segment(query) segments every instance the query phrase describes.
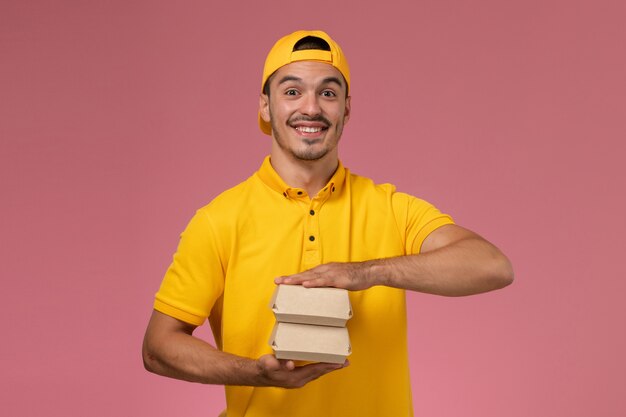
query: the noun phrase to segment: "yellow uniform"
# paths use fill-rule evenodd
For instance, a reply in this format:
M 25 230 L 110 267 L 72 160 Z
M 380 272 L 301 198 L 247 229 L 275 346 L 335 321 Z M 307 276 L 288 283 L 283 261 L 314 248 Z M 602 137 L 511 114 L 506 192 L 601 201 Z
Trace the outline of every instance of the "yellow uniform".
M 304 189 L 289 188 L 273 169 L 268 156 L 257 172 L 241 184 L 223 193 L 197 212 L 181 236 L 179 246 L 155 300 L 155 310 L 195 325 L 201 325 L 208 317 L 219 348 L 230 353 L 255 359 L 272 351 L 268 342 L 275 320 L 268 304 L 275 286 L 274 277 L 294 274 L 327 262 L 351 262 L 419 253 L 423 241 L 434 229 L 453 222 L 451 218 L 423 200 L 398 192 L 390 184 L 376 185 L 369 179 L 352 174 L 340 164 L 330 181 L 316 196 L 309 197 Z M 349 367 L 333 372 L 298 389 L 242 387 L 226 387 L 228 417 L 323 417 L 412 416 L 412 410 L 406 332 L 405 290 L 377 286 L 364 291 L 350 292 L 354 317 L 347 323 L 352 347 Z

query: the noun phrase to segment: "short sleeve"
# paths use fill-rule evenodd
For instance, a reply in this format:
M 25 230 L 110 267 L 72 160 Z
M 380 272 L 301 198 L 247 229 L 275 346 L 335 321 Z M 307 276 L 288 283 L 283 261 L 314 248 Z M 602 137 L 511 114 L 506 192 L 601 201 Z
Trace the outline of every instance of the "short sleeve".
M 454 224 L 453 219 L 448 215 L 441 212 L 434 206 L 428 202 L 404 193 L 394 193 L 393 198 L 393 205 L 397 220 L 405 238 L 405 250 L 407 254 L 415 254 L 420 253 L 421 247 L 427 236 L 435 230 L 442 226 L 449 224 Z
M 181 235 L 177 250 L 155 297 L 154 309 L 188 323 L 199 326 L 204 322 L 209 315 L 217 299 L 222 295 L 224 286 L 224 269 L 219 245 L 208 214 L 202 208 L 193 217 Z

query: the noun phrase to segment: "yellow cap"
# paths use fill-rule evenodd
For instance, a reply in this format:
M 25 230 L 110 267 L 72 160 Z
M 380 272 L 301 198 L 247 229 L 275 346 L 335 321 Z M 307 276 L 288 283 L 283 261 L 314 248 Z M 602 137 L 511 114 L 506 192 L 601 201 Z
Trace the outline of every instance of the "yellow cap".
M 345 79 L 347 84 L 348 90 L 350 85 L 350 73 L 347 61 L 340 47 L 329 35 L 322 31 L 306 31 L 302 30 L 290 34 L 277 41 L 268 54 L 264 66 L 261 90 L 262 91 L 269 77 L 277 70 L 283 66 L 298 61 L 315 61 L 326 62 L 339 70 Z M 316 37 L 322 39 L 327 42 L 330 47 L 330 51 L 314 49 L 310 49 L 294 51 L 294 45 L 305 37 Z M 262 119 L 259 113 L 259 124 L 262 131 L 266 134 L 271 135 L 271 125 Z

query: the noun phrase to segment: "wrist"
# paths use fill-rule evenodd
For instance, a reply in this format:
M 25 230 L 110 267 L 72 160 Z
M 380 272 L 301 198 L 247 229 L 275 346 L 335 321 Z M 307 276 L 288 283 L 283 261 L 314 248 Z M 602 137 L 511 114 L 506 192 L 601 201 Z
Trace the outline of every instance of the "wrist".
M 389 286 L 388 268 L 384 259 L 376 259 L 378 260 L 366 261 L 366 273 L 367 279 L 370 284 L 370 287 L 381 285 L 384 286 Z
M 211 382 L 223 385 L 246 386 L 262 386 L 262 377 L 258 362 L 252 359 L 228 354 L 229 360 L 225 362 L 217 381 Z

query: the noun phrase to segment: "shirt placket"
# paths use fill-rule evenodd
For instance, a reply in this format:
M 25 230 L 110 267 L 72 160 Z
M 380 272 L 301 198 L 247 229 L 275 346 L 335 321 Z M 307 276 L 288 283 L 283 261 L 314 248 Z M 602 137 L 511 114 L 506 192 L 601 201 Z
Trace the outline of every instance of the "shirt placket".
M 324 204 L 330 196 L 334 187 L 331 183 L 318 193 L 319 194 L 310 201 L 306 215 L 303 250 L 302 264 L 303 270 L 310 269 L 322 263 L 322 237 L 320 231 L 320 215 Z

